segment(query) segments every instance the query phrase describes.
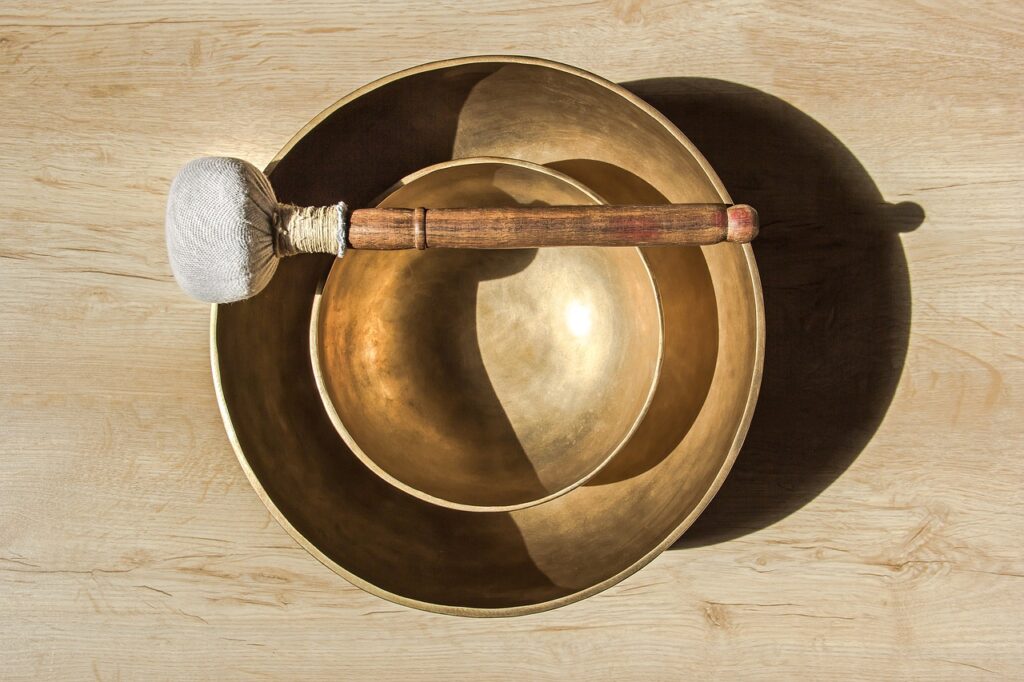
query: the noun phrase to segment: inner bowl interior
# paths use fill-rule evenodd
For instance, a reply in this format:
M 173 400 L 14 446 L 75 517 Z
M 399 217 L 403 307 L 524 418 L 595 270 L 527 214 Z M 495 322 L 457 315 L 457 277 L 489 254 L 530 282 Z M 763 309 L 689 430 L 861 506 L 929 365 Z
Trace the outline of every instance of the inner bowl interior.
M 327 410 L 348 445 L 367 465 L 409 493 L 442 505 L 481 510 L 521 508 L 563 493 L 591 477 L 625 444 L 645 413 L 656 382 L 661 355 L 662 327 L 657 291 L 639 249 L 551 248 L 498 250 L 350 251 L 331 268 L 314 317 L 314 366 Z M 381 207 L 434 208 L 575 205 L 599 203 L 598 197 L 574 180 L 549 168 L 513 160 L 468 159 L 432 166 L 405 178 L 378 203 Z
M 399 490 L 366 467 L 335 429 L 318 395 L 309 349 L 309 326 L 317 288 L 335 259 L 315 256 L 285 259 L 263 294 L 247 301 L 215 308 L 212 322 L 214 374 L 227 429 L 249 479 L 278 521 L 309 551 L 355 584 L 393 601 L 434 611 L 473 615 L 521 614 L 547 609 L 591 595 L 639 569 L 684 532 L 719 488 L 745 435 L 759 383 L 763 345 L 760 288 L 750 248 L 721 243 L 712 247 L 646 249 L 645 254 L 663 300 L 664 348 L 660 378 L 648 412 L 627 445 L 590 481 L 548 502 L 512 512 L 478 513 L 440 507 Z M 533 59 L 488 57 L 423 66 L 368 86 L 312 121 L 267 169 L 279 199 L 297 204 L 326 205 L 343 199 L 354 207 L 369 205 L 398 179 L 430 165 L 466 156 L 514 157 L 550 166 L 577 178 L 612 203 L 728 202 L 728 195 L 698 152 L 663 117 L 619 88 L 574 69 Z

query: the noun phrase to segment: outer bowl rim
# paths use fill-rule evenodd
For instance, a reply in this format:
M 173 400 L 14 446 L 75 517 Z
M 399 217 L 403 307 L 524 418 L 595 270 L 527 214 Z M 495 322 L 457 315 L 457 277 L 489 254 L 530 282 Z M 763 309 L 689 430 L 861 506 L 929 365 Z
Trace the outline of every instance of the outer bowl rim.
M 366 592 L 398 604 L 429 612 L 472 617 L 499 617 L 520 616 L 543 612 L 583 600 L 613 586 L 643 568 L 676 542 L 701 514 L 719 490 L 733 465 L 748 431 L 756 404 L 762 378 L 765 342 L 765 326 L 763 292 L 751 244 L 741 244 L 754 300 L 756 340 L 750 384 L 744 409 L 726 458 L 701 500 L 664 540 L 626 568 L 598 583 L 556 599 L 514 607 L 482 608 L 424 602 L 385 590 L 352 573 L 328 557 L 292 525 L 271 499 L 250 466 L 238 440 L 223 391 L 217 343 L 218 304 L 211 304 L 210 331 L 211 366 L 217 401 L 228 438 L 248 481 L 273 517 L 299 544 L 326 566 Z M 429 62 L 387 75 L 357 89 L 338 100 L 312 119 L 282 147 L 264 170 L 269 176 L 277 164 L 307 134 L 335 111 L 370 92 L 401 79 L 423 73 L 470 64 L 494 63 L 523 64 L 556 70 L 587 80 L 614 93 L 659 123 L 694 157 L 724 203 L 733 203 L 723 184 L 702 154 L 672 122 L 654 107 L 616 83 L 584 70 L 554 61 L 534 57 L 509 55 L 479 55 Z

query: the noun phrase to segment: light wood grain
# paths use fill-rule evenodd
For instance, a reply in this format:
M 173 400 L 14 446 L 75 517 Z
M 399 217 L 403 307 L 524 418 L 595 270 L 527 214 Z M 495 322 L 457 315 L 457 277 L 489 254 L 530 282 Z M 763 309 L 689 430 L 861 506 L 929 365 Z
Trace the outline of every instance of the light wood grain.
M 350 679 L 609 679 L 750 678 L 1019 679 L 1024 676 L 1024 557 L 1021 550 L 1024 429 L 1024 271 L 1018 206 L 1024 185 L 1024 57 L 1022 4 L 845 2 L 829 8 L 782 2 L 684 6 L 671 2 L 379 2 L 360 4 L 153 1 L 54 4 L 7 0 L 0 7 L 0 141 L 0 372 L 0 676 L 21 679 L 345 678 Z M 855 155 L 888 202 L 915 201 L 926 214 L 920 227 L 901 236 L 910 278 L 910 344 L 891 406 L 847 469 L 815 472 L 821 492 L 766 527 L 736 528 L 750 515 L 734 504 L 712 505 L 703 534 L 607 592 L 562 610 L 511 620 L 468 620 L 410 611 L 362 593 L 316 562 L 275 525 L 241 474 L 218 416 L 208 363 L 208 308 L 185 297 L 170 279 L 162 233 L 165 188 L 182 162 L 203 154 L 234 155 L 262 164 L 306 121 L 341 95 L 381 75 L 424 61 L 473 53 L 521 53 L 562 60 L 619 81 L 678 76 L 718 78 L 769 92 L 821 123 Z M 786 480 L 766 471 L 763 495 L 748 505 L 787 495 Z

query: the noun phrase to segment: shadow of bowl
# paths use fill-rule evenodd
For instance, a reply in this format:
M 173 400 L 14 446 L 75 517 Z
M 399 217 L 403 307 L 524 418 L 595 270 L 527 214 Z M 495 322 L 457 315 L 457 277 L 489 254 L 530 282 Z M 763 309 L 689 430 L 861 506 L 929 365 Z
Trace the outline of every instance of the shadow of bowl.
M 910 324 L 910 282 L 899 233 L 916 229 L 924 219 L 923 208 L 913 203 L 888 204 L 864 168 L 845 146 L 817 122 L 780 99 L 748 87 L 713 79 L 669 78 L 633 82 L 624 86 L 659 109 L 695 143 L 728 187 L 734 201 L 757 207 L 763 227 L 754 247 L 762 281 L 766 320 L 766 349 L 762 388 L 748 436 L 733 471 L 708 509 L 674 547 L 699 546 L 735 538 L 770 525 L 809 503 L 848 468 L 876 431 L 892 399 L 906 356 Z

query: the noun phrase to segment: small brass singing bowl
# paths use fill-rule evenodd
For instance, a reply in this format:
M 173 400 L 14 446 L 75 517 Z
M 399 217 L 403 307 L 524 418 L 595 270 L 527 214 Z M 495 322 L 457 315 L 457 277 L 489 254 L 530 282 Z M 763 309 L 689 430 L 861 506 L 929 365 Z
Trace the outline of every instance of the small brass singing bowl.
M 334 264 L 333 256 L 298 256 L 282 260 L 271 283 L 254 299 L 212 308 L 211 340 L 215 385 L 227 432 L 245 474 L 272 515 L 302 546 L 337 573 L 371 593 L 410 607 L 463 616 L 517 616 L 558 607 L 596 594 L 635 573 L 675 542 L 703 511 L 728 474 L 748 430 L 760 382 L 764 348 L 764 321 L 760 285 L 751 245 L 724 243 L 706 247 L 665 247 L 642 249 L 661 298 L 664 338 L 660 375 L 648 411 L 626 445 L 590 480 L 553 500 L 513 511 L 482 513 L 439 506 L 399 489 L 366 466 L 333 425 L 316 386 L 309 334 L 316 290 Z M 378 80 L 339 101 L 304 127 L 266 169 L 279 199 L 300 205 L 327 205 L 344 199 L 352 207 L 368 206 L 399 179 L 434 164 L 475 156 L 515 158 L 541 164 L 578 180 L 612 204 L 732 203 L 725 188 L 695 146 L 659 112 L 618 85 L 578 69 L 533 58 L 488 56 L 425 64 Z M 659 588 L 669 601 L 682 599 L 677 581 Z
M 333 265 L 314 307 L 310 338 L 314 372 L 327 413 L 350 448 L 368 467 L 402 490 L 435 504 L 472 511 L 509 511 L 551 500 L 590 479 L 624 446 L 648 410 L 660 368 L 663 332 L 659 296 L 642 252 L 635 248 L 567 247 L 499 250 L 351 251 Z M 459 208 L 593 204 L 605 202 L 579 182 L 544 166 L 509 159 L 473 158 L 437 164 L 407 176 L 385 194 L 378 206 L 394 208 Z

